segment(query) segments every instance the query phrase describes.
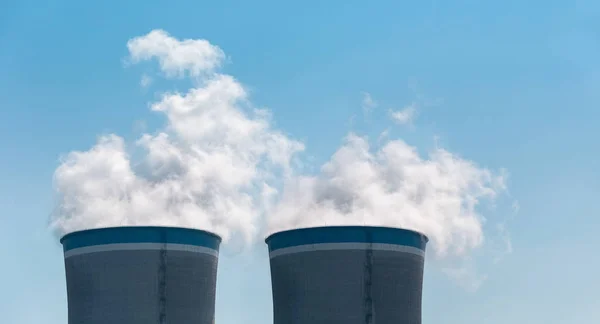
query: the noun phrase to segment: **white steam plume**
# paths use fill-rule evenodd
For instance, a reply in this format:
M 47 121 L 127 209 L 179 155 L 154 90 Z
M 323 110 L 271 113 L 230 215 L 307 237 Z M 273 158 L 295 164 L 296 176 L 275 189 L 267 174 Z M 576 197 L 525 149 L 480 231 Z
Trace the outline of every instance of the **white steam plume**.
M 267 215 L 268 232 L 303 227 L 329 225 L 378 225 L 409 228 L 425 233 L 436 255 L 443 257 L 449 255 L 467 256 L 483 244 L 485 219 L 478 211 L 478 203 L 493 200 L 506 189 L 504 172 L 492 172 L 439 147 L 424 157 L 405 142 L 382 136 L 377 147 L 373 149 L 366 138 L 350 134 L 342 145 L 316 175 L 295 176 L 291 165 L 295 154 L 303 150 L 303 146 L 272 127 L 268 111 L 253 109 L 244 86 L 232 77 L 217 71 L 226 57 L 221 49 L 204 40 L 177 40 L 160 29 L 128 41 L 130 63 L 156 59 L 166 77 L 192 76 L 194 86 L 185 93 L 166 93 L 150 108 L 166 117 L 166 126 L 129 144 L 115 134 L 102 136 L 94 147 L 86 151 L 69 153 L 55 172 L 55 184 L 59 200 L 51 218 L 52 227 L 60 235 L 78 230 L 98 227 L 132 225 L 157 225 L 192 227 L 216 232 L 226 240 L 236 235 L 249 243 L 262 225 L 262 216 Z M 369 95 L 366 105 L 372 108 L 377 104 Z M 282 192 L 277 190 L 282 178 L 284 183 Z M 464 272 L 454 272 L 455 276 L 465 277 Z M 507 232 L 505 238 L 510 248 Z
M 144 36 L 136 37 L 128 41 L 127 45 L 130 55 L 130 62 L 135 63 L 156 58 L 159 62 L 162 71 L 168 76 L 175 77 L 173 76 L 183 77 L 186 71 L 192 76 L 197 77 L 204 73 L 212 71 L 220 66 L 225 56 L 224 52 L 218 47 L 203 39 L 198 40 L 188 39 L 180 41 L 172 37 L 166 32 L 162 30 L 154 30 Z
M 268 219 L 269 231 L 274 232 L 293 228 L 332 225 L 364 225 L 401 227 L 419 231 L 430 237 L 430 245 L 438 256 L 464 256 L 481 245 L 484 239 L 483 225 L 484 219 L 475 208 L 484 199 L 493 199 L 505 189 L 505 175 L 484 169 L 443 149 L 437 148 L 431 152 L 427 158 L 422 158 L 415 149 L 401 140 L 388 140 L 377 150 L 371 149 L 366 138 L 350 134 L 343 145 L 322 168 L 318 175 L 295 177 L 286 181 L 281 200 L 274 206 Z
M 414 104 L 412 104 L 400 110 L 394 111 L 390 111 L 390 115 L 394 122 L 401 125 L 405 124 L 409 124 L 414 120 L 416 112 L 416 108 Z
M 197 84 L 186 93 L 165 93 L 159 101 L 152 104 L 152 110 L 163 114 L 167 121 L 166 127 L 153 134 L 144 134 L 137 142 L 127 145 L 121 137 L 113 134 L 101 137 L 96 145 L 87 151 L 69 153 L 55 172 L 54 180 L 59 199 L 51 218 L 51 225 L 59 236 L 77 230 L 109 226 L 146 225 L 179 226 L 197 228 L 216 232 L 226 240 L 237 234 L 247 241 L 255 237 L 260 216 L 264 214 L 266 198 L 274 194 L 273 180 L 290 172 L 290 164 L 295 153 L 303 150 L 303 145 L 272 128 L 268 111 L 252 109 L 245 88 L 231 76 L 216 72 L 225 57 L 221 49 L 204 40 L 178 40 L 161 30 L 155 30 L 146 35 L 132 39 L 128 44 L 132 63 L 157 58 L 163 72 L 170 77 L 181 77 L 187 72 Z
M 378 104 L 373 98 L 370 93 L 366 92 L 362 92 L 362 104 L 363 112 L 366 116 L 367 115 L 373 111 L 378 105 Z

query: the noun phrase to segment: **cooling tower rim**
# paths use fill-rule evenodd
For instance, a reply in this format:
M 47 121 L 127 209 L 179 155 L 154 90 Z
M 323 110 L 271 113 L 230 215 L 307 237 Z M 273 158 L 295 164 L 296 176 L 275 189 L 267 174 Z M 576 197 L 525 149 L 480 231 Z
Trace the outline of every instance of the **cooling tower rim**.
M 381 226 L 359 225 L 334 225 L 330 226 L 320 226 L 304 227 L 298 228 L 279 231 L 272 233 L 265 238 L 266 243 L 276 236 L 283 235 L 294 232 L 298 232 L 309 231 L 317 229 L 345 229 L 369 229 L 396 230 L 417 235 L 422 237 L 426 243 L 429 242 L 428 236 L 421 232 L 414 230 L 404 228 L 388 226 Z
M 420 250 L 425 251 L 428 240 L 427 236 L 417 231 L 395 227 L 371 226 L 341 226 L 324 226 L 308 227 L 279 231 L 268 236 L 265 240 L 270 252 L 278 250 L 301 246 L 309 246 L 333 244 L 346 244 L 350 243 L 365 244 L 382 244 L 392 246 L 404 246 Z
M 203 230 L 185 227 L 163 226 L 112 226 L 110 227 L 101 227 L 76 231 L 71 232 L 61 237 L 60 242 L 63 246 L 65 252 L 75 249 L 94 246 L 113 246 L 121 244 L 142 244 L 146 245 L 165 244 L 183 244 L 189 246 L 196 246 L 218 251 L 222 240 L 220 236 L 214 233 Z
M 98 227 L 87 229 L 73 231 L 68 233 L 64 235 L 60 238 L 60 243 L 63 243 L 64 240 L 77 235 L 85 233 L 105 231 L 109 230 L 122 229 L 170 229 L 186 231 L 203 233 L 207 235 L 216 238 L 220 243 L 223 239 L 219 235 L 209 231 L 198 229 L 186 227 L 172 226 L 108 226 L 106 227 Z

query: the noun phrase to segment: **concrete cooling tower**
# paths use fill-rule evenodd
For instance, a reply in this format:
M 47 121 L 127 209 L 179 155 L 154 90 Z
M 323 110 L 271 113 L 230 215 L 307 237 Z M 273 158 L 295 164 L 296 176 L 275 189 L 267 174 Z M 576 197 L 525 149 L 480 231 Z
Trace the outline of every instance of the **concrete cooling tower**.
M 216 282 L 218 251 L 221 240 L 218 236 L 204 231 L 179 228 L 153 227 L 116 227 L 110 228 L 87 230 L 69 234 L 60 239 L 64 250 L 68 304 L 68 324 L 213 324 L 214 319 Z
M 424 235 L 408 230 L 378 227 L 342 226 L 338 227 L 322 227 L 292 230 L 273 234 L 266 239 L 269 249 L 272 284 L 274 324 L 420 324 L 425 247 L 428 240 Z

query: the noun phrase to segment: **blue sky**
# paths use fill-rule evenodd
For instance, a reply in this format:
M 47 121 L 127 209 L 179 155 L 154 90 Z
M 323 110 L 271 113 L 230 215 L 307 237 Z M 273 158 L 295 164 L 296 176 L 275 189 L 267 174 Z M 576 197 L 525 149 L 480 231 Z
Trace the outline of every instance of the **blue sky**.
M 426 271 L 423 307 L 423 323 L 503 323 L 510 321 L 533 323 L 597 323 L 600 319 L 599 281 L 600 263 L 595 246 L 600 245 L 597 196 L 600 192 L 600 132 L 597 126 L 600 115 L 600 5 L 593 1 L 416 2 L 382 1 L 372 4 L 356 1 L 317 1 L 286 5 L 276 1 L 246 2 L 215 2 L 181 1 L 174 3 L 133 2 L 9 1 L 0 3 L 0 156 L 1 254 L 4 259 L 1 274 L 6 279 L 0 299 L 0 308 L 7 323 L 66 323 L 66 293 L 61 250 L 56 238 L 48 229 L 48 217 L 53 207 L 52 175 L 62 154 L 91 147 L 100 133 L 114 132 L 134 141 L 138 134 L 135 124 L 144 119 L 147 128 L 154 128 L 164 122 L 148 109 L 148 103 L 157 99 L 157 88 L 175 89 L 183 84 L 158 80 L 150 88 L 140 88 L 140 76 L 152 66 L 124 66 L 128 40 L 160 27 L 178 38 L 204 38 L 223 49 L 229 58 L 223 69 L 249 87 L 253 103 L 271 108 L 277 127 L 303 142 L 316 165 L 328 160 L 349 130 L 374 136 L 391 125 L 383 116 L 386 108 L 398 109 L 416 101 L 422 106 L 412 128 L 393 128 L 392 134 L 425 151 L 433 147 L 435 135 L 444 148 L 492 169 L 508 169 L 510 195 L 519 201 L 519 213 L 508 223 L 514 251 L 497 264 L 483 266 L 488 278 L 477 292 L 466 291 L 429 263 Z M 260 245 L 244 255 L 225 255 L 220 262 L 216 322 L 221 323 L 267 323 L 271 320 L 270 287 L 265 245 Z M 365 91 L 381 104 L 368 120 L 362 120 L 361 95 Z M 349 126 L 352 115 L 360 121 Z

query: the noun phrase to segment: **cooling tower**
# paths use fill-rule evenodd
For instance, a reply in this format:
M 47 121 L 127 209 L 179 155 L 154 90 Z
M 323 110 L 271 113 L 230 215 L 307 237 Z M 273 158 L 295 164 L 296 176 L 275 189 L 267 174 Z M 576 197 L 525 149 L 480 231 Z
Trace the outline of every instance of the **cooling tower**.
M 213 324 L 214 317 L 217 262 L 220 237 L 204 231 L 179 228 L 155 227 L 115 227 L 82 231 L 69 234 L 60 239 L 64 250 L 68 304 L 68 324 Z
M 378 227 L 340 226 L 299 229 L 275 233 L 266 239 L 269 249 L 272 284 L 274 324 L 420 324 L 425 247 L 428 239 L 422 234 L 408 230 Z

